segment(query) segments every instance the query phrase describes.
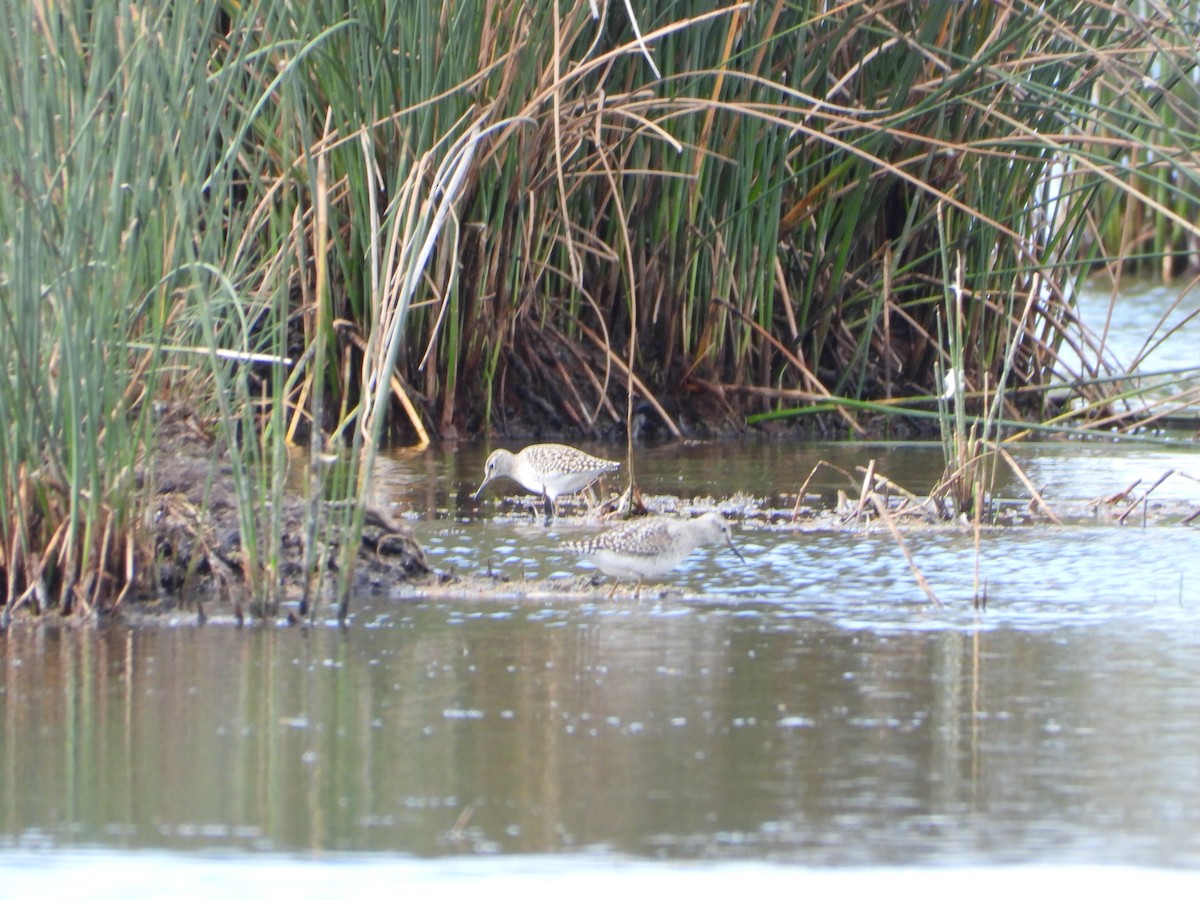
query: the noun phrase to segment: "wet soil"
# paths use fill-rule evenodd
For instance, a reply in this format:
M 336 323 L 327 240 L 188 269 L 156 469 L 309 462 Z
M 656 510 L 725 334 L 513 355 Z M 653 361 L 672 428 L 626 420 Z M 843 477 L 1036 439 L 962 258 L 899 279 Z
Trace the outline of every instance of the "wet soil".
M 267 611 L 246 595 L 243 545 L 231 467 L 213 460 L 213 442 L 194 432 L 163 441 L 164 451 L 154 466 L 155 503 L 153 509 L 155 564 L 148 584 L 121 605 L 122 618 L 138 620 L 150 617 L 164 623 L 249 618 L 285 621 L 302 619 L 314 577 L 305 573 L 304 538 L 310 506 L 302 497 L 290 496 L 285 502 L 280 573 L 282 592 L 278 606 Z M 907 533 L 932 529 L 972 531 L 977 526 L 967 518 L 951 516 L 944 503 L 891 490 L 880 493 L 879 503 L 842 494 L 833 502 L 815 495 L 760 498 L 741 494 L 719 499 L 712 497 L 634 496 L 633 511 L 686 517 L 717 508 L 743 529 L 797 532 Z M 607 599 L 610 584 L 589 576 L 545 582 L 514 581 L 483 571 L 475 573 L 437 572 L 430 564 L 408 524 L 381 510 L 370 510 L 353 575 L 352 596 L 381 592 L 401 600 L 448 596 L 496 600 L 536 600 L 564 596 Z M 1184 504 L 1117 496 L 1082 503 L 1056 504 L 1050 509 L 1026 500 L 997 501 L 985 530 L 1033 526 L 1191 524 L 1200 513 Z M 561 498 L 560 517 L 617 517 L 617 497 L 611 496 L 600 508 L 590 510 L 581 499 Z M 337 582 L 333 551 L 327 548 L 322 582 L 329 588 Z M 643 598 L 673 593 L 667 586 L 649 585 L 642 589 Z M 329 596 L 312 598 L 314 605 L 324 604 L 321 617 L 334 615 Z M 503 509 L 522 509 L 520 499 L 506 500 Z M 618 599 L 633 590 L 623 587 Z

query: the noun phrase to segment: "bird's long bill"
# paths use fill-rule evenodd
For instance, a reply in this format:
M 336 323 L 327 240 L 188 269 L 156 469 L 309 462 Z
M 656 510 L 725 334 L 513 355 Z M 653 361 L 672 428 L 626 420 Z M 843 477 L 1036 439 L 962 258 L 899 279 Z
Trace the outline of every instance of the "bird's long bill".
M 727 544 L 732 551 L 738 558 L 743 565 L 745 565 L 746 561 L 744 557 L 733 543 L 731 538 L 727 538 Z
M 470 499 L 477 500 L 488 485 L 493 480 L 491 476 L 487 476 L 477 490 L 470 496 Z

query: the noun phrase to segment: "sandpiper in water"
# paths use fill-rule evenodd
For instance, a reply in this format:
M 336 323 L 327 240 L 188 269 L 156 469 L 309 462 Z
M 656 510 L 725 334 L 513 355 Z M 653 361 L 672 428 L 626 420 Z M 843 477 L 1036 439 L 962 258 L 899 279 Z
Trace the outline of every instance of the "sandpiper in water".
M 563 543 L 564 547 L 589 559 L 607 574 L 616 578 L 637 578 L 635 597 L 639 595 L 642 579 L 659 577 L 672 570 L 697 548 L 705 544 L 725 542 L 744 564 L 745 560 L 733 544 L 730 525 L 719 512 L 709 512 L 697 518 L 684 520 L 665 517 L 653 517 L 636 521 L 586 540 Z M 610 598 L 615 594 L 619 581 L 614 583 Z
M 492 451 L 485 464 L 485 478 L 471 499 L 477 499 L 488 485 L 499 478 L 506 477 L 517 482 L 527 490 L 543 497 L 547 525 L 555 517 L 557 497 L 575 493 L 586 488 L 603 475 L 617 471 L 621 463 L 593 456 L 571 446 L 553 443 L 531 444 L 515 454 L 505 449 Z

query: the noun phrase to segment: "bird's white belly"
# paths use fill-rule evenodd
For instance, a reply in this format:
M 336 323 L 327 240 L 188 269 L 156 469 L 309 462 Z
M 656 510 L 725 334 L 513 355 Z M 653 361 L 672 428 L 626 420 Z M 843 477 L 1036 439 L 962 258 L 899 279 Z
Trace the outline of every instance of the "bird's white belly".
M 601 549 L 589 554 L 589 558 L 606 574 L 619 578 L 653 578 L 663 575 L 676 567 L 689 553 L 661 553 L 651 556 L 634 556 L 605 549 Z

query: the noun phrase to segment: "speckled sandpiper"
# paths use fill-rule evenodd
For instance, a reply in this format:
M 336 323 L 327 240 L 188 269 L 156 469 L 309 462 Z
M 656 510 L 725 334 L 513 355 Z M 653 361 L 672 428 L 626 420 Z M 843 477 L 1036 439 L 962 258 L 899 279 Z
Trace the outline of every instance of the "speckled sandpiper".
M 724 541 L 744 564 L 745 559 L 733 544 L 731 526 L 719 512 L 709 512 L 693 519 L 679 519 L 657 516 L 635 521 L 583 541 L 564 542 L 563 547 L 589 559 L 604 572 L 616 578 L 637 578 L 635 597 L 639 596 L 642 579 L 659 577 L 673 569 L 701 545 Z M 609 594 L 610 599 L 615 593 L 618 580 Z
M 488 485 L 499 478 L 506 477 L 517 482 L 527 490 L 543 497 L 547 525 L 556 515 L 556 501 L 559 496 L 583 490 L 603 475 L 617 471 L 621 463 L 593 456 L 568 445 L 553 443 L 528 445 L 515 454 L 505 449 L 492 451 L 485 464 L 485 478 L 471 499 L 477 499 Z

